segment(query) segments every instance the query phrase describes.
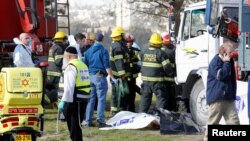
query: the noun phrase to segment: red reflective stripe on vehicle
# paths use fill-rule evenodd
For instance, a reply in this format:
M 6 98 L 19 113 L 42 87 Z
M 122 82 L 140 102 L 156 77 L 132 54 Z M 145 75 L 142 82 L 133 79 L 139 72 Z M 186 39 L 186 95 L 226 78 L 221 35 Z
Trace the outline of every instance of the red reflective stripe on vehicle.
M 38 113 L 38 108 L 9 108 L 8 111 L 10 113 Z
M 18 124 L 18 122 L 12 122 L 12 126 L 17 126 Z

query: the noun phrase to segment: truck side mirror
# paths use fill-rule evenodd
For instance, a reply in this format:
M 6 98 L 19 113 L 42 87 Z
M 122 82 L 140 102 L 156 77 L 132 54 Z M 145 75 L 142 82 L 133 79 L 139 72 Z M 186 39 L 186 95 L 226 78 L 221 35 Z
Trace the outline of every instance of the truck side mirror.
M 208 26 L 208 32 L 209 34 L 213 34 L 215 29 L 213 26 Z

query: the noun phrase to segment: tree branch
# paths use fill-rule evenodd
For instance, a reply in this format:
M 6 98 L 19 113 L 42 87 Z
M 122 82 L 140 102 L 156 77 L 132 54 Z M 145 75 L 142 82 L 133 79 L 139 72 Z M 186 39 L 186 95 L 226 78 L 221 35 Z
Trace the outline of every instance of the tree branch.
M 131 8 L 129 9 L 134 10 L 134 14 L 135 12 L 142 13 L 155 16 L 162 17 L 168 17 L 168 16 L 160 14 L 153 13 L 149 11 L 141 10 Z

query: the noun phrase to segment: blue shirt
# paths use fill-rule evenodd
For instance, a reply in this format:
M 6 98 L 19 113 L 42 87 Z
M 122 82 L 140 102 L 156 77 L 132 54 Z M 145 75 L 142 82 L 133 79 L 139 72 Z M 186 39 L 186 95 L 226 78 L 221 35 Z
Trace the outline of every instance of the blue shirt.
M 84 63 L 88 66 L 90 75 L 94 75 L 98 72 L 100 71 L 104 73 L 106 73 L 106 69 L 110 68 L 109 52 L 108 54 L 108 52 L 100 42 L 96 42 L 85 52 Z

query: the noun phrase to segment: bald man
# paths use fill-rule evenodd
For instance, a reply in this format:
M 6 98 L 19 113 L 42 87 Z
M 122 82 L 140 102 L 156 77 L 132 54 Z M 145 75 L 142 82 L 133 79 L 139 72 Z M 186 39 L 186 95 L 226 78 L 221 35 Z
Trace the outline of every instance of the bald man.
M 231 52 L 233 51 L 233 46 L 231 43 L 227 42 L 225 43 L 224 43 L 219 47 L 218 54 L 216 54 L 209 64 L 207 81 L 206 98 L 207 103 L 209 106 L 209 113 L 208 118 L 207 125 L 218 125 L 222 117 L 224 117 L 226 124 L 231 125 L 239 125 L 240 123 L 238 115 L 236 109 L 235 101 L 236 99 L 236 79 L 235 75 L 234 62 L 231 56 Z M 208 131 L 205 131 L 204 141 L 208 141 Z
M 32 51 L 30 47 L 29 47 L 31 40 L 31 38 L 28 33 L 21 33 L 19 36 L 19 40 L 22 42 L 16 46 L 13 54 L 13 62 L 16 67 L 34 67 L 35 65 L 32 60 Z

